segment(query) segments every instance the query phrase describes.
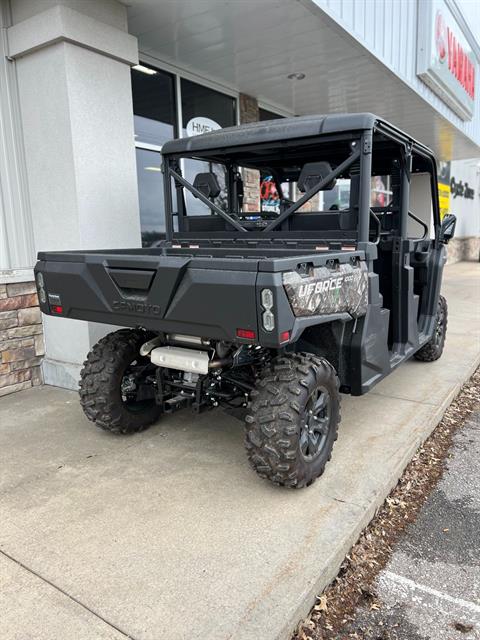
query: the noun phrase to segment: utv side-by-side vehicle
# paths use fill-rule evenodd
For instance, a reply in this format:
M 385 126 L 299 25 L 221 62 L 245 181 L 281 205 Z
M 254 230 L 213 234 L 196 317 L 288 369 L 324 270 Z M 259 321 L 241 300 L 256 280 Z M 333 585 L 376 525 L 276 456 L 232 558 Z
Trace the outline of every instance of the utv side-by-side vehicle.
M 299 488 L 309 485 L 322 473 L 332 451 L 340 418 L 340 393 L 363 395 L 407 358 L 435 361 L 443 351 L 447 321 L 447 304 L 440 291 L 446 244 L 454 234 L 455 216 L 449 215 L 440 221 L 435 158 L 429 149 L 375 115 L 367 113 L 290 118 L 250 124 L 170 141 L 162 148 L 165 220 L 165 231 L 153 248 L 39 253 L 35 273 L 41 308 L 45 314 L 128 327 L 105 336 L 90 350 L 81 373 L 80 400 L 86 416 L 100 427 L 115 433 L 140 432 L 163 415 L 188 406 L 197 412 L 216 406 L 246 407 L 245 444 L 251 465 L 260 476 L 280 485 Z M 275 198 L 267 213 L 252 205 L 252 192 L 268 179 Z

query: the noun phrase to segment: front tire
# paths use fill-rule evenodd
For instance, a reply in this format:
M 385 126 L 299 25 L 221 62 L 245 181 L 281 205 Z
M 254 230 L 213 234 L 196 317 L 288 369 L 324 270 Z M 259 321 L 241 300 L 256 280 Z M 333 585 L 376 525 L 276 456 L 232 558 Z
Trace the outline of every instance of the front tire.
M 427 362 L 435 361 L 440 358 L 443 352 L 446 336 L 448 313 L 447 300 L 440 294 L 437 308 L 437 312 L 435 326 L 433 335 L 429 342 L 424 345 L 420 350 L 416 352 L 414 356 L 417 360 Z
M 271 368 L 266 370 L 251 395 L 253 401 L 246 419 L 246 433 L 245 444 L 250 464 L 259 475 L 278 485 L 299 488 L 311 485 L 323 472 L 326 464 L 330 458 L 340 419 L 340 404 L 339 381 L 334 368 L 326 359 L 309 354 L 294 354 L 281 357 L 275 360 Z
M 90 351 L 84 364 L 79 385 L 80 403 L 87 418 L 95 423 L 98 427 L 116 434 L 126 434 L 142 431 L 157 420 L 162 410 L 156 403 L 152 392 L 151 397 L 147 394 L 139 392 L 140 388 L 147 383 L 146 376 L 155 370 L 149 359 L 140 357 L 139 352 L 140 346 L 154 336 L 140 329 L 121 329 L 102 338 Z

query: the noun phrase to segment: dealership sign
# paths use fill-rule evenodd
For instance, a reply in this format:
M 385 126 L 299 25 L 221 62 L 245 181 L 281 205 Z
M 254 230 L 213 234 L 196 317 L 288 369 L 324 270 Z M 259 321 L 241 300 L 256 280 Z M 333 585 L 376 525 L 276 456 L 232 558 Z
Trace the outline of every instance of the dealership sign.
M 220 129 L 221 127 L 218 123 L 209 118 L 197 116 L 189 120 L 186 127 L 187 136 L 193 136 L 198 135 L 212 131 Z
M 442 100 L 464 120 L 469 120 L 473 117 L 475 98 L 476 82 L 478 82 L 478 62 L 467 39 L 447 4 L 444 0 L 430 0 L 418 3 L 419 17 L 417 53 L 417 74 Z
M 450 183 L 450 190 L 454 198 L 458 196 L 468 199 L 474 200 L 475 195 L 475 191 L 469 186 L 468 182 L 463 183 L 461 179 L 458 183 L 452 175 Z

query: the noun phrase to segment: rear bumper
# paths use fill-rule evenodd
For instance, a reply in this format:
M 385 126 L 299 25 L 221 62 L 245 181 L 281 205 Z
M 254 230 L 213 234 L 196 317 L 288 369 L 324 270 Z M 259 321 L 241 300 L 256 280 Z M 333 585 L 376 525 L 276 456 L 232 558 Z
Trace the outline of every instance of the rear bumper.
M 222 340 L 243 342 L 236 337 L 236 329 L 240 327 L 252 330 L 258 336 L 255 290 L 257 271 L 224 271 L 213 269 L 194 269 L 171 261 L 169 265 L 162 265 L 145 277 L 142 285 L 139 269 L 135 269 L 135 279 L 129 282 L 117 276 L 116 270 L 103 262 L 39 261 L 35 268 L 36 277 L 42 273 L 45 294 L 40 302 L 42 312 L 49 315 L 130 327 L 140 326 L 157 331 L 176 332 Z M 125 287 L 120 284 L 132 284 L 144 288 Z

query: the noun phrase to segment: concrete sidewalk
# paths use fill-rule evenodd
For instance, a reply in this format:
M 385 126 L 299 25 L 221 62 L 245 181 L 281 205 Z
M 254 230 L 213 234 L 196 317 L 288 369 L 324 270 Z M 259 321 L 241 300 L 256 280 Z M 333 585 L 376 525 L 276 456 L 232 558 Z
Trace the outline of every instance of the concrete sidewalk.
M 442 359 L 434 363 L 407 362 L 366 397 L 344 398 L 339 439 L 324 477 L 310 488 L 298 492 L 279 489 L 257 478 L 245 461 L 242 423 L 221 412 L 204 414 L 194 421 L 188 412 L 167 417 L 145 433 L 118 439 L 97 429 L 83 417 L 75 393 L 47 387 L 13 395 L 0 400 L 0 636 L 11 639 L 75 640 L 131 637 L 144 640 L 271 640 L 288 637 L 319 591 L 334 577 L 341 561 L 398 478 L 417 446 L 431 431 L 458 390 L 480 361 L 480 264 L 462 263 L 446 268 L 444 291 L 449 303 L 449 324 L 446 348 Z

